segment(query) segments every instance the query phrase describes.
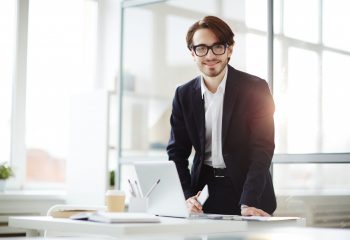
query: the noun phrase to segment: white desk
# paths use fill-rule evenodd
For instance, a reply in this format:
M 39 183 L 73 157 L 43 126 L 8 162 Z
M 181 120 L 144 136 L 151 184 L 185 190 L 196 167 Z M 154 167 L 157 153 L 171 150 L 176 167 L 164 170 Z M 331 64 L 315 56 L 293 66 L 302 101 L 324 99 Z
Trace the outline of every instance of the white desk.
M 131 237 L 129 236 L 118 238 L 116 239 L 121 240 L 165 240 L 163 239 L 172 240 L 229 240 L 227 239 L 244 240 L 260 239 L 269 240 L 293 240 L 297 239 L 308 240 L 328 240 L 332 239 L 339 240 L 350 240 L 350 230 L 346 229 L 336 229 L 308 228 L 295 228 L 284 228 L 266 229 L 258 231 L 242 232 L 229 233 L 213 234 L 201 234 L 185 235 L 179 234 L 175 236 L 146 236 L 148 235 Z M 115 239 L 110 237 L 95 236 L 93 237 L 67 237 L 27 238 L 23 237 L 19 238 L 12 238 L 18 240 L 87 240 L 110 240 Z
M 194 220 L 188 219 L 161 217 L 161 223 L 143 223 L 121 224 L 111 224 L 65 219 L 46 217 L 9 217 L 9 226 L 13 227 L 36 230 L 46 230 L 50 232 L 61 233 L 65 235 L 91 236 L 95 235 L 116 237 L 125 236 L 155 235 L 168 234 L 199 234 L 222 233 L 242 232 L 267 228 L 292 227 L 305 226 L 305 219 L 275 222 L 264 222 L 242 221 L 219 220 L 199 219 Z

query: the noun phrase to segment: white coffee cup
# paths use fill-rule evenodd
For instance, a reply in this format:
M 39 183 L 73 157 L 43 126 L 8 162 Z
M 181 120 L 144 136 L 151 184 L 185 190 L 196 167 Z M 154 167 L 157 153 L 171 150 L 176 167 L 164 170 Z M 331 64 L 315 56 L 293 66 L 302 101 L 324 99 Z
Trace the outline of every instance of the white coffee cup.
M 108 190 L 106 193 L 106 199 L 107 211 L 112 212 L 123 212 L 125 207 L 125 192 L 121 190 Z

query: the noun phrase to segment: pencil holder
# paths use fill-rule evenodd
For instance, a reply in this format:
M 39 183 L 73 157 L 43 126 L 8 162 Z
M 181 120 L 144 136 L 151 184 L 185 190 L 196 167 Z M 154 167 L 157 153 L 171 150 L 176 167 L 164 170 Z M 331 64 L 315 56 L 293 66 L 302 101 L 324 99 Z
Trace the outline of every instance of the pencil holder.
M 148 206 L 148 198 L 142 198 L 132 197 L 130 198 L 129 207 L 129 212 L 147 212 Z

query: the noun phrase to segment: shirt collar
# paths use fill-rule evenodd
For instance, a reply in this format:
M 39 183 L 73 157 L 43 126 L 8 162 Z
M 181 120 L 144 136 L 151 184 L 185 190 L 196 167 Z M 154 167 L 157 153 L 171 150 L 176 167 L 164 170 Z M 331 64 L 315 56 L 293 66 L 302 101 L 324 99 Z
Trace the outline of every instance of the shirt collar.
M 221 82 L 218 87 L 217 92 L 220 91 L 223 93 L 225 92 L 225 88 L 227 79 L 228 68 L 226 65 L 225 70 L 225 74 L 222 81 Z M 203 75 L 201 75 L 201 93 L 202 99 L 203 99 L 206 92 L 210 92 L 207 88 L 204 81 Z

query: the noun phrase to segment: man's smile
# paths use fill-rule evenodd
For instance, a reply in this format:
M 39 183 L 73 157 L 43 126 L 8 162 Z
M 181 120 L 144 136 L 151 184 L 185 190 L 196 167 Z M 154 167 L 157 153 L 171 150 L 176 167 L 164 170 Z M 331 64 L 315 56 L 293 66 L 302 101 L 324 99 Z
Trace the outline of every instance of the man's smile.
M 219 63 L 221 61 L 211 61 L 209 62 L 203 62 L 203 64 L 209 67 L 212 67 Z

